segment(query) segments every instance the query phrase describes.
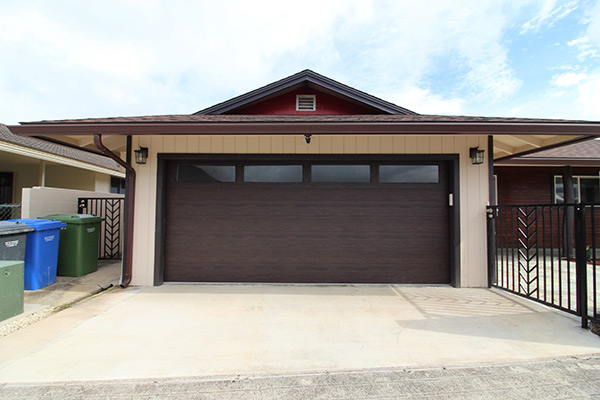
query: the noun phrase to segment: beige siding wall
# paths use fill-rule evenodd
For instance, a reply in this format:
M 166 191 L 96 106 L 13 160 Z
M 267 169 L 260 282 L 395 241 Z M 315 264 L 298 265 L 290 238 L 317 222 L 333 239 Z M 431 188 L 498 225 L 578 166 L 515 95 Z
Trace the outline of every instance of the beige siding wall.
M 420 136 L 388 135 L 384 136 L 354 135 L 334 136 L 316 135 L 310 144 L 306 144 L 300 135 L 286 136 L 150 136 L 134 137 L 133 147 L 149 147 L 149 157 L 146 165 L 134 165 L 137 171 L 133 277 L 132 285 L 153 285 L 155 237 L 154 233 L 155 223 L 157 160 L 157 153 L 213 153 L 276 154 L 458 154 L 460 159 L 460 220 L 461 240 L 460 250 L 461 266 L 461 287 L 487 287 L 486 258 L 486 227 L 485 206 L 488 201 L 488 165 L 472 166 L 469 157 L 469 148 L 478 146 L 487 151 L 487 136 Z
M 94 191 L 96 192 L 105 193 L 110 193 L 110 184 L 111 176 L 104 174 L 96 172 L 95 175 L 95 187 Z
M 85 170 L 78 168 L 54 164 L 46 164 L 46 179 L 45 186 L 50 187 L 70 189 L 93 191 L 95 191 L 96 173 L 91 171 Z

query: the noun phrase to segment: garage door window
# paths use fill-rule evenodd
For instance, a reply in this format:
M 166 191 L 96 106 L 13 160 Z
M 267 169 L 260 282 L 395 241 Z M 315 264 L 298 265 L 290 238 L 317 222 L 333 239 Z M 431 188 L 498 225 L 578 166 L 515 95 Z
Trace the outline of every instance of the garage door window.
M 301 183 L 303 180 L 302 165 L 279 165 L 257 166 L 244 166 L 244 182 L 269 183 Z
M 312 165 L 311 169 L 311 182 L 345 183 L 370 183 L 370 165 Z
M 379 168 L 379 183 L 439 183 L 439 169 L 437 165 L 381 165 Z
M 177 167 L 177 183 L 208 183 L 231 182 L 235 182 L 235 166 L 231 165 L 205 165 L 183 164 L 179 164 Z

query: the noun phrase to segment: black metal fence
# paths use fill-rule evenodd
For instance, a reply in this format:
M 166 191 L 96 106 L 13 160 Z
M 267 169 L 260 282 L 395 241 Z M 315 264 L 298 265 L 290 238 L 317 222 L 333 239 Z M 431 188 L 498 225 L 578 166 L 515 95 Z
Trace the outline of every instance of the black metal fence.
M 16 219 L 20 218 L 21 212 L 21 205 L 19 204 L 0 204 L 0 221 L 2 221 L 12 219 Z
M 600 204 L 554 204 L 550 205 L 513 205 L 488 207 L 488 262 L 490 285 L 582 317 L 582 326 L 586 328 L 590 320 L 600 322 L 599 308 L 600 298 L 598 284 L 600 280 L 600 245 L 599 241 L 600 215 Z
M 121 197 L 116 198 L 78 198 L 78 213 L 92 214 L 102 218 L 100 233 L 100 242 L 98 259 L 118 259 L 122 258 L 123 240 L 122 232 L 124 225 L 123 205 L 125 200 Z

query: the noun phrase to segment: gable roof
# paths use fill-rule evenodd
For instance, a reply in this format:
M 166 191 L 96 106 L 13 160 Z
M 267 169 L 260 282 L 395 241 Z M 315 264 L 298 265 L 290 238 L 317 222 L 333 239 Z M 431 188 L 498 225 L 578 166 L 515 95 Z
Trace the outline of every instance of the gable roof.
M 375 109 L 383 113 L 392 114 L 417 115 L 417 113 L 381 99 L 326 77 L 308 69 L 300 72 L 226 101 L 196 112 L 194 115 L 217 114 L 224 114 L 264 99 L 274 94 L 287 91 L 299 86 L 308 85 L 325 90 L 360 103 Z
M 355 89 L 306 69 L 298 73 L 237 97 L 192 114 L 54 120 L 48 121 L 24 122 L 9 128 L 16 134 L 26 136 L 61 136 L 81 145 L 89 145 L 89 135 L 112 135 L 116 138 L 131 135 L 302 135 L 310 134 L 339 135 L 484 135 L 493 137 L 493 155 L 496 160 L 508 155 L 521 154 L 532 149 L 540 149 L 593 136 L 600 136 L 600 121 L 579 121 L 559 119 L 507 118 L 469 116 L 421 115 Z M 259 113 L 247 112 L 250 107 L 262 105 L 289 93 L 302 92 L 307 88 L 334 96 L 347 102 L 362 106 L 363 110 L 375 112 L 364 114 L 349 113 L 345 114 L 328 113 L 308 114 Z
M 16 135 L 11 132 L 6 125 L 0 124 L 0 151 L 6 151 L 58 163 L 105 173 L 115 176 L 122 176 L 120 166 L 114 161 L 108 157 L 91 152 L 31 137 L 25 137 Z
M 562 166 L 567 165 L 591 165 L 600 166 L 600 141 L 597 137 L 596 139 L 576 140 L 569 143 L 538 150 L 529 151 L 524 153 L 506 157 L 495 161 L 495 165 L 558 165 Z

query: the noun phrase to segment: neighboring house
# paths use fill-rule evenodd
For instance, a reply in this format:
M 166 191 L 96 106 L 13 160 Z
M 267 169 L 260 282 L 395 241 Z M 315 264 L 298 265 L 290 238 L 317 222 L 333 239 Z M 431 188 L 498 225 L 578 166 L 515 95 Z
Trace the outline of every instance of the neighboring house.
M 146 164 L 133 164 L 127 179 L 136 179 L 127 197 L 134 212 L 132 254 L 126 256 L 126 284 L 159 285 L 166 281 L 333 283 L 406 283 L 449 284 L 459 287 L 487 287 L 486 215 L 493 175 L 490 159 L 600 133 L 600 122 L 421 115 L 307 70 L 190 115 L 174 115 L 32 122 L 10 128 L 20 135 L 66 138 L 94 135 L 99 148 L 104 135 L 131 135 L 132 146 L 127 150 L 148 151 Z M 481 164 L 473 163 L 470 157 L 480 150 L 486 152 Z
M 497 181 L 497 199 L 499 205 L 514 205 L 564 203 L 563 178 L 563 166 L 571 166 L 574 188 L 575 202 L 600 203 L 600 140 L 595 139 L 578 142 L 540 151 L 533 151 L 525 154 L 506 157 L 496 160 L 494 170 Z
M 83 190 L 105 193 L 113 192 L 123 193 L 124 174 L 117 163 L 106 156 L 85 150 L 31 137 L 22 137 L 14 134 L 4 125 L 0 125 L 0 204 L 20 204 L 22 189 L 36 186 Z

